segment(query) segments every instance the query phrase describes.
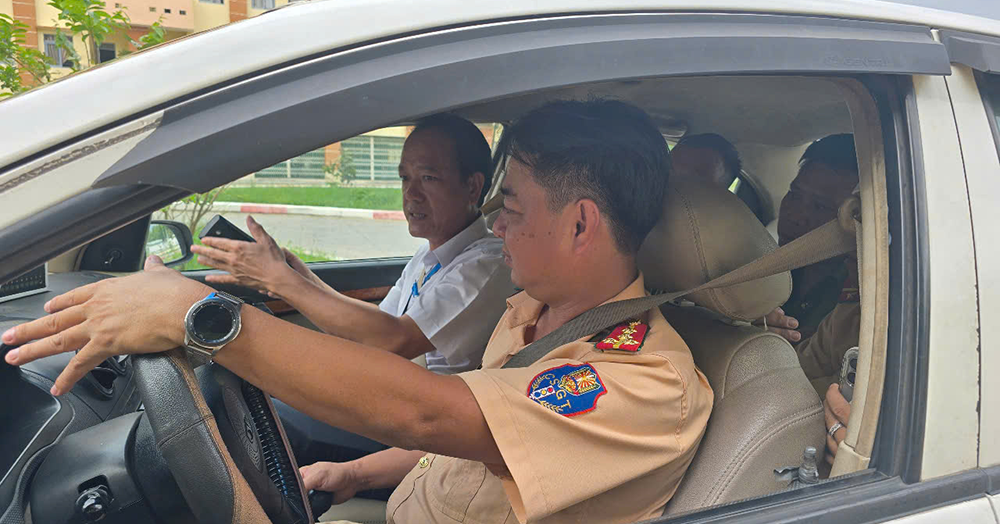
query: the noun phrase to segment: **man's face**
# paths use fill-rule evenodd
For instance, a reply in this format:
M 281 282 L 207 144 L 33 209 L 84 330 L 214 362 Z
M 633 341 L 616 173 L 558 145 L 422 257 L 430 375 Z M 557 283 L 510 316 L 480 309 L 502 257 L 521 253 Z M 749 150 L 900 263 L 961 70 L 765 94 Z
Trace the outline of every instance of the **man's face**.
M 779 210 L 778 227 L 779 244 L 784 245 L 836 218 L 839 207 L 851 194 L 858 181 L 857 174 L 850 170 L 835 169 L 821 162 L 811 161 L 801 167 L 797 176 L 793 181 L 788 192 L 781 202 Z
M 419 131 L 410 135 L 405 142 L 398 171 L 402 184 L 403 209 L 411 236 L 428 239 L 433 249 L 438 247 L 463 229 L 475 213 L 481 186 L 474 183 L 476 174 L 463 181 L 461 177 L 454 142 L 442 132 L 433 128 Z
M 548 288 L 558 288 L 561 268 L 566 267 L 572 257 L 571 234 L 561 234 L 565 232 L 572 233 L 572 220 L 568 220 L 563 211 L 554 212 L 549 209 L 544 188 L 535 181 L 528 166 L 511 158 L 501 190 L 504 195 L 504 206 L 493 226 L 494 234 L 503 240 L 503 251 L 505 263 L 511 267 L 511 278 L 515 285 L 528 291 L 532 297 L 544 301 Z
M 714 149 L 693 147 L 682 145 L 678 145 L 671 151 L 670 155 L 673 168 L 672 176 L 702 180 L 727 189 L 732 182 L 732 176 L 727 172 L 721 155 Z

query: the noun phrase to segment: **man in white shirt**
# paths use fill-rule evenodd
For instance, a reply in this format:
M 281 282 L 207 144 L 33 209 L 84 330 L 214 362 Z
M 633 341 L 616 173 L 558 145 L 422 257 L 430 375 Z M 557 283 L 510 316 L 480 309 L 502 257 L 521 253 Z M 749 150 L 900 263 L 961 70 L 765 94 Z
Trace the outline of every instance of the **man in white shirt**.
M 395 285 L 379 306 L 343 295 L 319 279 L 300 259 L 276 243 L 251 216 L 246 223 L 257 243 L 207 237 L 202 240 L 204 245 L 191 247 L 202 264 L 227 271 L 226 275 L 208 275 L 207 283 L 232 284 L 255 288 L 285 300 L 323 331 L 412 359 L 425 354 L 428 369 L 445 375 L 479 368 L 487 341 L 506 306 L 505 299 L 516 291 L 501 252 L 502 241 L 490 233 L 479 210 L 490 187 L 491 161 L 490 148 L 480 130 L 470 122 L 454 115 L 440 114 L 421 120 L 404 143 L 399 170 L 403 193 L 403 210 L 412 236 L 429 240 L 409 261 Z M 302 429 L 302 446 L 318 441 L 343 441 L 343 435 L 329 433 L 332 428 L 311 426 L 305 416 L 279 406 L 291 435 Z M 296 445 L 301 464 L 313 457 L 329 459 L 322 451 L 308 452 Z M 364 443 L 358 447 L 368 451 L 374 448 Z

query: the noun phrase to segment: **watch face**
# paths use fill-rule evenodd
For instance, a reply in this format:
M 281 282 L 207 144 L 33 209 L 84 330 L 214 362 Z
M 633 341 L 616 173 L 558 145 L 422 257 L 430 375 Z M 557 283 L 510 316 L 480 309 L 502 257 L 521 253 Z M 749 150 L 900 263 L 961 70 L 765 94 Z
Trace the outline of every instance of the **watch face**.
M 195 334 L 205 343 L 209 345 L 224 342 L 227 337 L 231 334 L 235 326 L 235 319 L 231 311 L 220 304 L 210 302 L 205 304 L 195 312 L 192 323 L 194 328 Z

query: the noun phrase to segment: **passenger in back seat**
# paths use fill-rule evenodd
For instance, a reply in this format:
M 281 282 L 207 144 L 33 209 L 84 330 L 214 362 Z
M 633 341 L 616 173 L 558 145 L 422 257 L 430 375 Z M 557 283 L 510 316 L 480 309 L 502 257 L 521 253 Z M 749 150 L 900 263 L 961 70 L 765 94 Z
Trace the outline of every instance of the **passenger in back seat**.
M 674 176 L 685 178 L 695 178 L 728 189 L 732 183 L 741 174 L 742 162 L 739 153 L 733 145 L 726 138 L 714 133 L 684 136 L 671 151 L 671 159 Z

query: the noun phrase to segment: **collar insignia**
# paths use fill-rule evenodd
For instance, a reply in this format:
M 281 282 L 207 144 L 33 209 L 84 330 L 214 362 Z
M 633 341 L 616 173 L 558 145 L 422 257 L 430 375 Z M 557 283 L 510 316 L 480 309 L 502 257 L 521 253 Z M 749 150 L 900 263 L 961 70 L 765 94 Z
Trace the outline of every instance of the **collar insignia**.
M 596 344 L 596 348 L 602 350 L 615 350 L 631 352 L 638 352 L 642 345 L 645 337 L 648 331 L 648 326 L 638 320 L 631 320 L 619 325 L 606 337 Z

